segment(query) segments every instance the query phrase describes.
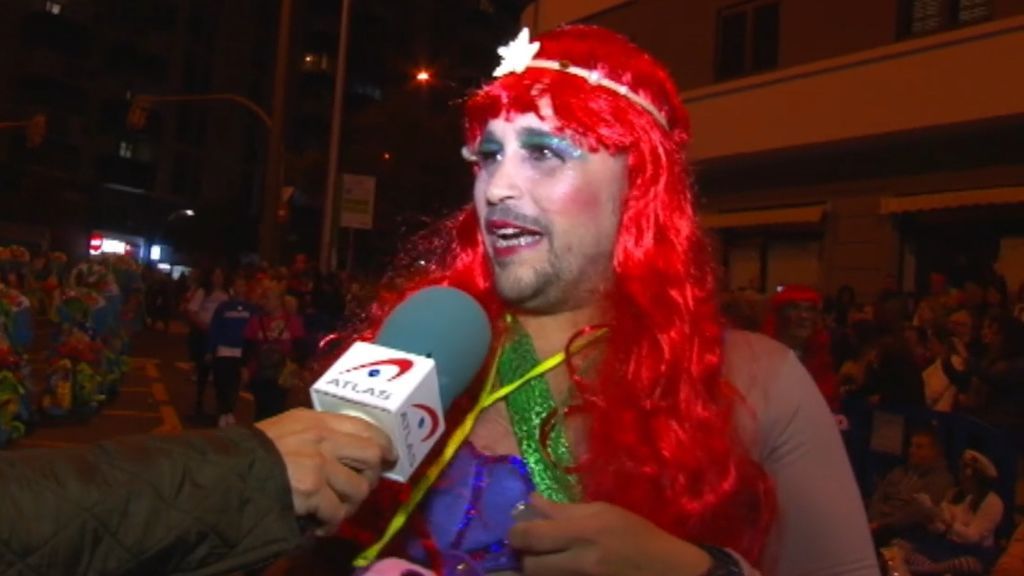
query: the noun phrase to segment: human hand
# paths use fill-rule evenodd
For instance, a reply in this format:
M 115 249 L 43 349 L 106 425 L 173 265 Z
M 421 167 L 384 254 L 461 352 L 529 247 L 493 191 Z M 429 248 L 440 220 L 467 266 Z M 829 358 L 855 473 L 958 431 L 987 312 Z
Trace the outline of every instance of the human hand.
M 711 566 L 712 560 L 701 548 L 676 538 L 629 511 L 606 503 L 562 504 L 551 502 L 536 494 L 531 497 L 530 506 L 545 518 L 518 523 L 509 531 L 509 544 L 523 554 L 523 574 L 527 576 L 570 575 L 604 576 L 625 575 L 660 575 L 695 576 L 705 573 Z
M 362 571 L 361 576 L 436 576 L 435 572 L 398 558 L 385 558 L 374 563 L 363 572 Z
M 321 525 L 319 534 L 328 534 L 355 511 L 379 480 L 382 469 L 389 467 L 396 460 L 396 454 L 387 436 L 375 426 L 359 418 L 298 408 L 257 423 L 256 427 L 265 433 L 280 453 L 287 470 L 296 516 L 315 516 Z

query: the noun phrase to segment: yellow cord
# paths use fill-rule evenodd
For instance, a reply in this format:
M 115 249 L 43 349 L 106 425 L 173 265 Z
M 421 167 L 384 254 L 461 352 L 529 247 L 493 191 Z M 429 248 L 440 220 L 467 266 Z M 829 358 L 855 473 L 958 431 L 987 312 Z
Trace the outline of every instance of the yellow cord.
M 494 359 L 482 392 L 474 407 L 449 438 L 442 453 L 431 465 L 413 489 L 407 501 L 402 504 L 389 523 L 380 539 L 360 554 L 352 564 L 356 567 L 367 567 L 376 559 L 382 550 L 402 529 L 416 507 L 453 458 L 458 449 L 469 435 L 482 411 L 501 400 L 529 381 L 550 371 L 565 361 L 567 352 L 563 351 L 546 359 L 521 378 L 492 392 L 497 379 L 498 357 Z M 574 353 L 577 349 L 587 346 L 606 330 L 600 330 L 592 337 L 574 347 Z

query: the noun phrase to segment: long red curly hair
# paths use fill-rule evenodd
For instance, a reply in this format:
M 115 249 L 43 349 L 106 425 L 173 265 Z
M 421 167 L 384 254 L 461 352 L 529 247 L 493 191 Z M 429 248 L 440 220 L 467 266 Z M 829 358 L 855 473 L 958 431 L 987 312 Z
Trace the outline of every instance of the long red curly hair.
M 539 58 L 566 61 L 625 85 L 657 107 L 669 125 L 664 128 L 653 114 L 613 91 L 567 73 L 534 68 L 500 78 L 472 95 L 466 105 L 465 134 L 470 147 L 476 144 L 490 119 L 533 112 L 590 149 L 628 156 L 628 181 L 614 258 L 614 280 L 606 296 L 613 327 L 598 376 L 578 391 L 588 420 L 587 456 L 579 463 L 578 473 L 585 500 L 609 502 L 642 516 L 673 535 L 691 542 L 729 547 L 758 565 L 776 515 L 775 493 L 768 475 L 750 454 L 736 432 L 736 413 L 745 409 L 742 398 L 722 377 L 722 324 L 717 311 L 715 276 L 709 247 L 699 231 L 692 205 L 693 192 L 684 150 L 689 136 L 689 121 L 669 73 L 649 55 L 618 34 L 593 26 L 569 26 L 541 35 Z M 386 314 L 409 293 L 429 285 L 450 285 L 470 293 L 485 307 L 499 333 L 507 310 L 496 294 L 476 212 L 470 205 L 417 238 L 398 267 L 400 281 L 392 281 L 368 312 L 363 338 L 370 338 Z M 448 422 L 465 410 L 465 403 L 454 408 Z M 551 114 L 545 118 L 539 102 L 549 102 Z

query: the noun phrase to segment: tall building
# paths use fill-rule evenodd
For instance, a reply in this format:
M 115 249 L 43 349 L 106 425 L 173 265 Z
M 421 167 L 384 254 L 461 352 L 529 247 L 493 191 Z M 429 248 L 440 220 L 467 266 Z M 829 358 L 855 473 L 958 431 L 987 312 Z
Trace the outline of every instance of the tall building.
M 269 90 L 276 2 L 261 0 L 11 0 L 0 5 L 0 118 L 21 118 L 38 111 L 48 114 L 49 131 L 42 147 L 27 150 L 19 133 L 0 133 L 0 188 L 5 206 L 0 232 L 3 241 L 26 241 L 30 237 L 81 256 L 87 251 L 89 234 L 98 229 L 156 240 L 182 223 L 172 217 L 184 209 L 194 209 L 212 223 L 222 211 L 252 212 L 252 198 L 260 193 L 265 139 L 265 127 L 246 110 L 228 105 L 160 104 L 154 107 L 144 130 L 135 132 L 125 126 L 131 98 L 139 94 L 184 94 L 228 92 L 244 95 L 265 106 Z
M 751 287 L 768 292 L 783 284 L 809 284 L 830 292 L 849 284 L 865 299 L 890 286 L 909 291 L 923 290 L 929 273 L 943 273 L 955 284 L 987 275 L 994 263 L 1013 289 L 1024 280 L 1024 84 L 1019 55 L 1024 53 L 1024 0 L 861 0 L 855 3 L 814 0 L 644 0 L 624 1 L 539 0 L 524 13 L 523 23 L 541 31 L 565 22 L 589 22 L 619 30 L 666 62 L 680 86 L 691 116 L 694 137 L 688 154 L 695 166 L 702 220 L 718 241 L 727 288 Z

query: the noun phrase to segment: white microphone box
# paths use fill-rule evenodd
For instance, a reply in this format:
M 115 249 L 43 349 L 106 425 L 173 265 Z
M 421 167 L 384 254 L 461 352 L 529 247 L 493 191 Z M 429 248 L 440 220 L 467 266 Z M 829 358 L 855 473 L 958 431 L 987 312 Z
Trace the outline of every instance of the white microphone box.
M 398 454 L 398 461 L 394 468 L 384 474 L 387 478 L 406 482 L 445 430 L 435 360 L 366 342 L 355 342 L 311 387 L 312 402 L 315 410 L 352 415 L 370 420 L 389 436 Z

